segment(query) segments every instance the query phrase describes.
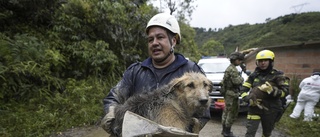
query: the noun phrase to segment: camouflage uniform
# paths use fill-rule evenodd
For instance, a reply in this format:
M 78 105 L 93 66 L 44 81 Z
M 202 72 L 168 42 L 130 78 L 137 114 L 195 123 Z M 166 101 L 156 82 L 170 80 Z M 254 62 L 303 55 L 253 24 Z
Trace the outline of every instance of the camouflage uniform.
M 263 132 L 263 136 L 265 137 L 269 137 L 279 116 L 281 116 L 283 112 L 283 107 L 285 102 L 284 98 L 289 92 L 289 78 L 286 82 L 285 80 L 285 85 L 280 87 L 273 87 L 273 92 L 266 98 L 262 100 L 262 104 L 268 108 L 270 110 L 260 109 L 256 106 L 250 106 L 248 112 L 247 119 L 248 119 L 246 127 L 247 127 L 247 132 L 245 136 L 246 137 L 255 137 L 255 135 L 261 121 Z M 273 69 L 267 73 L 262 73 L 260 69 L 256 69 L 248 78 L 243 85 L 241 89 L 241 93 L 246 92 L 247 92 L 252 88 L 260 85 L 273 78 L 278 75 L 283 75 L 283 72 Z
M 239 89 L 242 83 L 243 83 L 243 79 L 240 74 L 235 65 L 231 63 L 226 70 L 224 75 L 223 82 L 223 88 L 225 91 L 224 97 L 225 101 L 225 108 L 223 111 L 222 120 L 222 124 L 224 127 L 225 128 L 231 128 L 232 125 L 237 117 L 239 108 L 239 104 L 238 100 L 239 96 Z

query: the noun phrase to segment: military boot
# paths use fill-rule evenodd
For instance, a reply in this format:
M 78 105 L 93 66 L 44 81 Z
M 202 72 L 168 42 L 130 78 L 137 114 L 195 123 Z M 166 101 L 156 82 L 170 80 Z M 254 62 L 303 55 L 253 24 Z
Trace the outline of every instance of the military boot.
M 221 134 L 223 135 L 225 131 L 226 127 L 225 125 L 222 125 L 222 130 Z
M 237 136 L 234 136 L 232 132 L 231 131 L 231 127 L 225 127 L 225 130 L 222 135 L 225 137 L 235 137 Z

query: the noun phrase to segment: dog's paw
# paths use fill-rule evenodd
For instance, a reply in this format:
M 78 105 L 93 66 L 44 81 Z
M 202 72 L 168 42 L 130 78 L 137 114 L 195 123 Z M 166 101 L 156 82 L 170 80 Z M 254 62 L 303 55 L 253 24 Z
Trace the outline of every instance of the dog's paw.
M 201 129 L 201 125 L 200 121 L 196 118 L 192 118 L 192 125 L 191 123 L 192 127 L 192 132 L 195 133 L 199 133 Z
M 264 109 L 265 108 L 261 105 L 259 104 L 255 105 L 260 109 Z

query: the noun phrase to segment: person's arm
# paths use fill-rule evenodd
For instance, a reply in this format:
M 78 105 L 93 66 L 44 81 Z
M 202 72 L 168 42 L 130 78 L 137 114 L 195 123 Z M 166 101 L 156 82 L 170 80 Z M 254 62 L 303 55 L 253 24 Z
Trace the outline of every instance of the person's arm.
M 248 93 L 252 87 L 252 85 L 255 75 L 254 77 L 255 73 L 252 73 L 248 78 L 243 84 L 240 88 L 240 96 L 241 96 L 243 101 L 248 102 L 249 102 Z
M 133 80 L 132 74 L 134 74 L 132 69 L 128 68 L 125 72 L 122 79 L 116 86 L 111 89 L 107 96 L 103 99 L 104 109 L 105 115 L 101 121 L 101 127 L 108 133 L 113 135 L 120 134 L 113 128 L 112 124 L 115 118 L 114 110 L 116 106 L 115 105 L 117 104 L 124 103 L 125 100 L 129 97 L 131 89 L 132 89 L 133 85 L 132 78 Z
M 301 81 L 299 85 L 299 88 L 302 89 L 303 85 L 304 87 L 305 81 L 304 83 L 305 79 Z
M 116 91 L 121 84 L 121 80 L 117 85 L 118 86 L 113 87 L 109 92 L 107 96 L 103 99 L 104 109 L 105 114 L 107 114 L 109 111 L 109 107 L 113 104 L 119 104 L 119 102 L 117 98 L 117 94 Z
M 286 78 L 283 83 L 282 85 L 276 86 L 272 86 L 272 92 L 270 94 L 271 96 L 276 97 L 284 98 L 285 97 L 289 94 L 289 87 L 290 79 L 286 77 Z
M 134 86 L 133 87 L 134 81 L 133 83 L 134 75 L 135 75 L 134 68 L 135 64 L 133 64 L 125 71 L 123 77 L 119 83 L 114 87 L 111 89 L 107 96 L 103 99 L 104 109 L 105 114 L 107 114 L 109 110 L 109 107 L 116 104 L 122 104 L 130 95 L 132 91 Z
M 233 70 L 227 73 L 231 73 L 228 75 L 231 77 L 231 81 L 233 85 L 233 87 L 238 87 L 236 88 L 240 87 L 243 82 L 244 79 L 241 77 L 237 69 L 235 68 L 233 69 L 231 69 Z

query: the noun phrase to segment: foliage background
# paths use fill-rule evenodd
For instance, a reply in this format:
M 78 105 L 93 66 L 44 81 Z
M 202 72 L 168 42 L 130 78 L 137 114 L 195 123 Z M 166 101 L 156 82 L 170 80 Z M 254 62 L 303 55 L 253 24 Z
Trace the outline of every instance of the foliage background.
M 272 20 L 268 18 L 265 23 L 257 24 L 249 25 L 251 24 L 245 24 L 234 26 L 230 25 L 224 28 L 211 28 L 207 29 L 203 28 L 195 28 L 196 32 L 196 37 L 195 41 L 199 47 L 203 46 L 206 42 L 210 40 L 214 40 L 220 43 L 224 46 L 225 52 L 226 54 L 230 54 L 231 52 L 235 51 L 236 47 L 239 47 L 239 50 L 243 50 L 251 48 L 274 46 L 280 45 L 299 44 L 303 42 L 320 41 L 320 12 L 307 12 L 309 13 L 294 14 L 284 15 Z
M 145 0 L 132 1 L 127 0 L 114 1 L 110 0 L 13 0 L 1 1 L 0 2 L 0 103 L 0 136 L 47 136 L 73 127 L 97 124 L 103 115 L 103 107 L 102 100 L 121 77 L 124 70 L 132 63 L 147 58 L 145 27 L 149 19 L 159 11 Z M 186 22 L 184 16 L 177 15 L 180 22 L 184 40 L 178 47 L 182 53 L 192 56 L 199 56 L 194 40 L 195 32 Z
M 147 3 L 148 0 L 122 0 L 116 1 L 108 0 L 3 0 L 0 3 L 0 110 L 0 136 L 47 136 L 73 127 L 97 124 L 103 115 L 103 109 L 102 100 L 121 77 L 124 70 L 132 63 L 147 58 L 145 26 L 149 19 L 160 10 Z M 308 13 L 287 15 L 273 20 L 269 20 L 265 23 L 252 25 L 246 24 L 235 26 L 230 26 L 223 29 L 207 30 L 203 28 L 192 28 L 186 19 L 194 7 L 188 8 L 181 4 L 182 8 L 175 15 L 179 20 L 182 37 L 182 43 L 176 47 L 175 51 L 183 54 L 195 62 L 203 55 L 216 55 L 222 52 L 229 54 L 238 46 L 243 49 L 260 46 L 272 46 L 280 44 L 287 44 L 320 40 L 320 13 Z M 192 4 L 193 0 L 185 0 Z

